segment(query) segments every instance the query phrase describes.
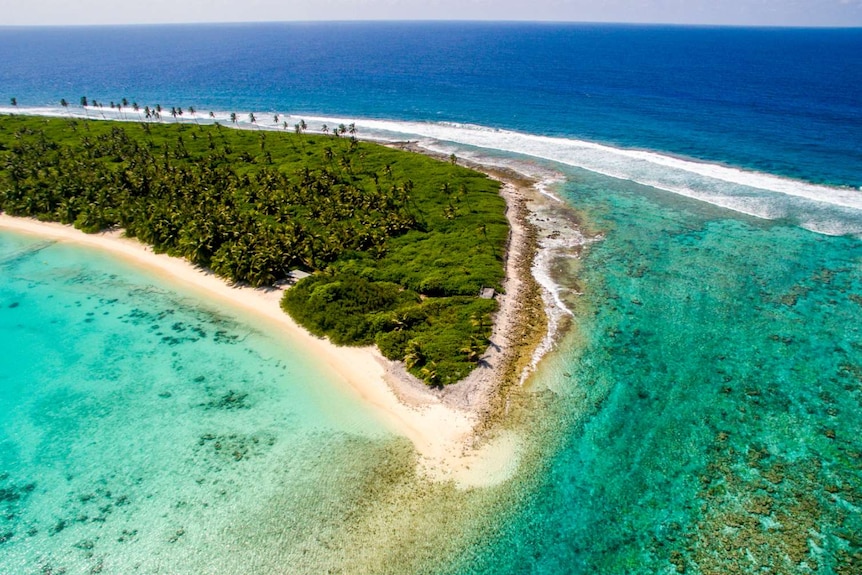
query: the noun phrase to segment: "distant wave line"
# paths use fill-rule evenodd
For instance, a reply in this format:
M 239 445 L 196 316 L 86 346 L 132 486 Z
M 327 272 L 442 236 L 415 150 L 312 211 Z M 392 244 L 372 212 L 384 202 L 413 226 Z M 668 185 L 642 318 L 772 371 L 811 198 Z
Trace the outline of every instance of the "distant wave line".
M 341 124 L 355 124 L 364 138 L 395 141 L 400 138 L 422 138 L 534 157 L 645 185 L 706 202 L 753 216 L 769 219 L 782 216 L 785 210 L 775 209 L 775 194 L 819 204 L 821 208 L 833 207 L 842 211 L 862 211 L 862 192 L 849 187 L 837 187 L 815 184 L 771 174 L 671 156 L 652 151 L 621 148 L 582 140 L 533 134 L 463 123 L 402 121 L 308 115 L 273 111 L 236 113 L 236 121 L 232 122 L 231 113 L 222 111 L 204 112 L 174 118 L 163 108 L 162 119 L 168 122 L 207 122 L 234 123 L 237 127 L 273 130 L 283 130 L 285 121 L 290 130 L 301 118 L 309 122 L 308 131 L 320 133 L 323 123 L 332 129 Z M 64 117 L 99 117 L 131 121 L 144 121 L 143 111 L 134 112 L 130 106 L 120 110 L 88 107 L 86 111 L 78 106 L 66 108 L 57 107 L 19 108 L 0 107 L 0 113 L 17 113 Z M 255 114 L 256 122 L 251 122 L 249 113 Z M 278 124 L 271 121 L 277 114 L 280 120 Z
M 406 133 L 473 146 L 500 150 L 512 153 L 524 154 L 592 171 L 615 178 L 629 180 L 674 192 L 681 192 L 683 188 L 660 178 L 660 173 L 644 174 L 639 172 L 654 166 L 749 188 L 799 197 L 813 201 L 862 210 L 862 193 L 853 189 L 814 184 L 770 174 L 716 164 L 678 158 L 651 151 L 621 148 L 575 139 L 545 136 L 465 124 L 406 122 L 394 122 L 378 120 L 356 120 L 357 126 L 387 131 Z M 333 122 L 343 122 L 337 118 L 329 118 Z M 327 118 L 310 118 L 323 121 Z M 627 164 L 619 163 L 623 158 Z

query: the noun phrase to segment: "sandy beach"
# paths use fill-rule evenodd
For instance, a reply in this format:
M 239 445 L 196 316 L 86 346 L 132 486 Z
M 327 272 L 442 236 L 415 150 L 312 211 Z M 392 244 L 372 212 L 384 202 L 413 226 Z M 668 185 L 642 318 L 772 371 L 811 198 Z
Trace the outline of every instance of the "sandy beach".
M 410 439 L 419 453 L 421 470 L 434 480 L 457 479 L 460 485 L 471 486 L 500 479 L 493 472 L 500 464 L 491 461 L 491 473 L 487 476 L 476 462 L 483 460 L 483 453 L 465 453 L 475 422 L 475 414 L 442 403 L 430 393 L 424 394 L 416 390 L 416 403 L 409 405 L 397 397 L 387 384 L 388 361 L 373 347 L 357 348 L 335 346 L 327 340 L 315 337 L 296 324 L 279 306 L 282 288 L 259 289 L 230 285 L 212 273 L 196 267 L 184 260 L 153 252 L 151 248 L 133 239 L 123 237 L 121 230 L 88 235 L 69 226 L 0 214 L 0 228 L 76 244 L 106 251 L 136 265 L 144 267 L 174 282 L 198 291 L 205 297 L 216 298 L 273 323 L 298 345 L 302 346 L 336 374 L 349 390 L 374 409 L 382 420 L 394 431 Z M 474 471 L 468 474 L 464 468 L 468 466 Z M 495 444 L 491 450 L 500 451 Z
M 525 242 L 527 235 L 522 189 L 507 181 L 501 190 L 507 202 L 512 232 L 510 238 L 505 296 L 500 296 L 500 310 L 496 315 L 491 347 L 485 355 L 483 364 L 464 381 L 443 390 L 432 390 L 407 373 L 401 364 L 387 360 L 373 347 L 355 348 L 335 346 L 327 340 L 313 336 L 293 321 L 279 306 L 283 288 L 256 288 L 230 285 L 210 271 L 197 267 L 182 259 L 154 253 L 151 248 L 117 230 L 94 234 L 86 234 L 69 226 L 0 214 L 0 228 L 103 250 L 210 298 L 215 298 L 266 320 L 336 374 L 348 392 L 367 404 L 392 431 L 410 439 L 418 454 L 418 471 L 433 481 L 454 481 L 461 489 L 497 484 L 514 475 L 518 462 L 519 438 L 512 432 L 489 433 L 486 425 L 480 439 L 476 431 L 491 409 L 504 370 L 512 368 L 508 336 L 518 322 L 524 294 L 523 262 L 532 262 L 533 255 Z

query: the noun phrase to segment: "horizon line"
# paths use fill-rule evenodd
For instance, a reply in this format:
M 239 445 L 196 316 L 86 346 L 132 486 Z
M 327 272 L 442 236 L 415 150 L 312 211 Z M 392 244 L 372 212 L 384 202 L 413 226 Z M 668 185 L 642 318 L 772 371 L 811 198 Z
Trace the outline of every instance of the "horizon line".
M 491 25 L 512 24 L 557 25 L 582 25 L 605 26 L 696 28 L 775 29 L 791 29 L 806 30 L 810 29 L 829 30 L 862 30 L 862 23 L 849 25 L 831 24 L 764 24 L 742 23 L 703 23 L 612 21 L 591 20 L 509 19 L 492 20 L 488 19 L 426 19 L 330 19 L 281 20 L 190 21 L 162 22 L 96 23 L 42 24 L 0 24 L 0 30 L 34 28 L 99 28 L 213 26 L 272 25 L 296 24 L 300 25 L 333 24 L 483 24 Z

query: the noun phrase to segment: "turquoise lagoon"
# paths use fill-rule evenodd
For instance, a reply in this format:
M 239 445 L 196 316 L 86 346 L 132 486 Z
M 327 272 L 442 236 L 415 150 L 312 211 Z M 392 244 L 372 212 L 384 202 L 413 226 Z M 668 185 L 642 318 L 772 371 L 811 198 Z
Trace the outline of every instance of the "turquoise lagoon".
M 388 449 L 402 452 L 405 442 L 393 436 L 343 388 L 335 376 L 238 311 L 221 308 L 100 252 L 5 232 L 0 235 L 0 339 L 3 351 L 0 361 L 0 573 L 230 573 L 273 572 L 320 552 L 357 494 Z

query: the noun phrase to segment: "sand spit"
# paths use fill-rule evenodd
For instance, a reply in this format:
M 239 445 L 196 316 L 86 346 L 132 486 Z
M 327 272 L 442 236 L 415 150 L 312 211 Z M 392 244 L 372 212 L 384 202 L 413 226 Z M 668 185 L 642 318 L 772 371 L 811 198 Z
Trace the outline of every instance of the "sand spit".
M 550 190 L 551 185 L 562 180 L 561 176 L 538 180 L 481 156 L 468 159 L 459 158 L 458 163 L 484 173 L 502 183 L 501 194 L 506 201 L 510 232 L 506 255 L 506 274 L 503 294 L 498 294 L 499 309 L 495 315 L 490 347 L 481 358 L 479 366 L 464 380 L 441 389 L 430 389 L 406 371 L 401 363 L 388 362 L 387 377 L 390 387 L 406 405 L 443 405 L 454 411 L 470 414 L 473 425 L 471 434 L 463 445 L 460 463 L 451 473 L 455 478 L 464 466 L 480 469 L 488 482 L 502 481 L 517 469 L 520 440 L 506 425 L 510 386 L 522 386 L 544 355 L 553 350 L 558 340 L 571 325 L 572 311 L 565 301 L 580 294 L 562 294 L 554 279 L 554 270 L 567 260 L 580 258 L 584 247 L 597 239 L 584 236 L 576 213 Z M 442 160 L 450 160 L 447 153 L 410 142 L 398 142 L 390 146 L 432 156 Z

